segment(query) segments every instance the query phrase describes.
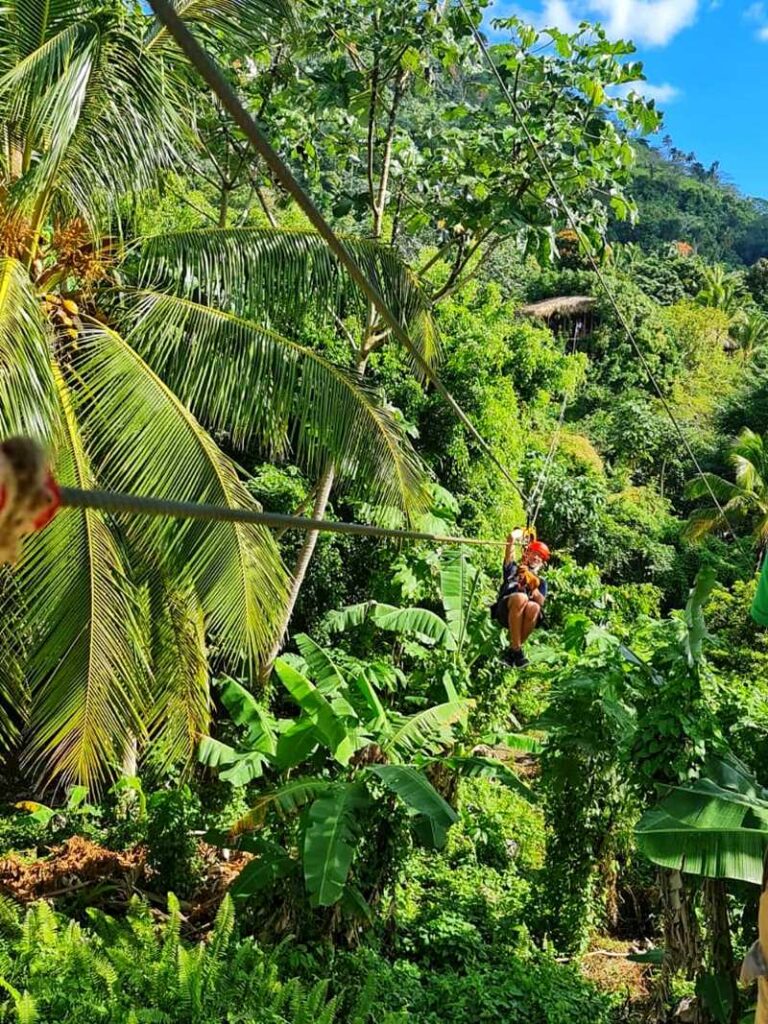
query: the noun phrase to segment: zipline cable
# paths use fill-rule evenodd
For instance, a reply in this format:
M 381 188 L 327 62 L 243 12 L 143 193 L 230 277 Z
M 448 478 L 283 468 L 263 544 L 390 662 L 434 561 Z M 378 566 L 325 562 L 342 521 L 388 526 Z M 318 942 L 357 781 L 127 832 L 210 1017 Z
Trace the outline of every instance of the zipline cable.
M 667 414 L 679 436 L 685 449 L 709 493 L 717 510 L 732 536 L 736 536 L 728 517 L 664 394 L 621 309 L 616 298 L 592 252 L 591 247 L 546 161 L 540 151 L 518 104 L 508 88 L 463 0 L 458 0 L 481 54 L 497 81 L 533 153 L 541 167 L 556 199 L 583 248 L 594 272 L 619 321 L 622 328 Z
M 373 525 L 322 520 L 247 509 L 145 497 L 118 492 L 82 489 L 62 486 L 59 490 L 62 507 L 96 510 L 109 513 L 157 516 L 210 521 L 255 524 L 277 529 L 326 532 L 397 540 L 426 541 L 443 544 L 495 547 L 503 547 L 507 542 L 439 535 L 420 531 L 392 529 Z
M 168 0 L 148 0 L 155 14 L 225 109 L 241 129 L 250 144 L 293 198 L 350 276 L 377 311 L 391 332 L 410 354 L 419 368 L 525 503 L 527 499 L 524 492 L 426 361 L 386 302 L 374 283 L 370 281 L 349 251 L 327 222 L 253 119 L 248 113 L 214 61 L 200 45 Z

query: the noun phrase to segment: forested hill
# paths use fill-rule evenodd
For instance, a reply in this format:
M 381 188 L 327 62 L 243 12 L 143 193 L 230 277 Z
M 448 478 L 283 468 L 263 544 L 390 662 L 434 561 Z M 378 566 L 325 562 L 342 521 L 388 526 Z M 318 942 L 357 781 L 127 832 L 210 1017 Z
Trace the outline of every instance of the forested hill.
M 693 153 L 686 153 L 676 148 L 667 135 L 659 148 L 642 141 L 636 144 L 636 162 L 630 190 L 638 205 L 637 223 L 613 222 L 610 232 L 614 240 L 637 243 L 647 249 L 671 242 L 687 242 L 706 260 L 723 262 L 734 266 L 749 265 L 768 253 L 768 200 L 744 196 L 724 178 L 717 162 L 706 168 Z

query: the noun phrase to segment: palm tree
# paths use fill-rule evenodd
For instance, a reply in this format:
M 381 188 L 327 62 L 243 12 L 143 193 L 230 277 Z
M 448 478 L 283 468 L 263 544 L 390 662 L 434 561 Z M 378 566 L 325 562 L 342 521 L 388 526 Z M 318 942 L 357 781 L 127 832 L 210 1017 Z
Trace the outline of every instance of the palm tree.
M 736 343 L 739 354 L 745 362 L 750 361 L 768 344 L 768 317 L 761 313 L 751 313 L 745 315 L 743 319 L 735 321 L 731 329 L 731 336 Z
M 718 309 L 727 314 L 733 319 L 739 316 L 742 310 L 744 296 L 740 281 L 735 274 L 727 273 L 721 265 L 705 268 L 703 272 L 702 286 L 696 298 L 698 304 L 704 306 Z
M 274 329 L 311 305 L 334 317 L 358 301 L 319 239 L 310 233 L 198 232 L 119 245 L 106 231 L 118 223 L 120 204 L 157 183 L 165 168 L 182 165 L 188 142 L 177 115 L 183 84 L 162 31 L 151 19 L 74 0 L 39 6 L 31 0 L 13 0 L 2 7 L 4 34 L 0 42 L 0 430 L 37 436 L 50 446 L 60 482 L 81 487 L 100 485 L 168 498 L 246 507 L 250 502 L 240 477 L 206 430 L 225 431 L 236 450 L 257 441 L 274 452 L 291 449 L 310 470 L 327 466 L 373 501 L 419 509 L 424 494 L 419 463 L 391 412 L 359 378 Z M 70 510 L 29 543 L 17 575 L 3 590 L 5 734 L 25 727 L 25 761 L 49 776 L 97 785 L 138 739 L 160 735 L 163 760 L 189 754 L 209 718 L 206 636 L 223 658 L 255 667 L 281 634 L 289 582 L 270 533 L 252 526 L 131 520 Z M 391 252 L 360 241 L 359 255 L 399 313 L 430 346 L 433 333 L 418 287 Z M 183 4 L 184 13 L 208 26 L 239 29 L 239 2 Z M 244 16 L 266 23 L 280 15 L 280 0 L 242 4 Z
M 712 531 L 730 529 L 731 524 L 745 524 L 751 531 L 761 550 L 768 542 L 768 435 L 761 436 L 746 427 L 732 447 L 729 460 L 735 471 L 735 483 L 710 473 L 692 480 L 687 486 L 687 496 L 708 499 L 712 504 L 693 513 L 686 527 L 687 536 L 697 539 Z M 712 494 L 717 498 L 721 508 L 713 507 Z

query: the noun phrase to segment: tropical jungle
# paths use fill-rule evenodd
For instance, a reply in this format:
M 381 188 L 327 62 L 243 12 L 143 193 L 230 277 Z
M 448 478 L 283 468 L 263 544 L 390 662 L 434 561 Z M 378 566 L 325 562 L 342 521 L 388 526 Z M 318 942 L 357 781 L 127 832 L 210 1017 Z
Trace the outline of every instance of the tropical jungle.
M 744 957 L 759 957 L 758 912 L 768 834 L 768 636 L 750 616 L 768 538 L 768 210 L 665 136 L 662 113 L 644 95 L 634 47 L 587 23 L 574 33 L 535 29 L 516 16 L 489 25 L 486 0 L 179 0 L 176 10 L 376 293 L 375 303 L 223 101 L 202 80 L 150 6 L 114 0 L 0 0 L 0 439 L 23 435 L 43 444 L 60 487 L 373 526 L 374 536 L 216 518 L 178 518 L 117 509 L 64 507 L 0 573 L 0 1021 L 24 1024 L 593 1024 L 762 1021 L 757 986 L 739 978 Z M 508 535 L 531 526 L 548 549 L 546 607 L 520 658 L 494 615 Z

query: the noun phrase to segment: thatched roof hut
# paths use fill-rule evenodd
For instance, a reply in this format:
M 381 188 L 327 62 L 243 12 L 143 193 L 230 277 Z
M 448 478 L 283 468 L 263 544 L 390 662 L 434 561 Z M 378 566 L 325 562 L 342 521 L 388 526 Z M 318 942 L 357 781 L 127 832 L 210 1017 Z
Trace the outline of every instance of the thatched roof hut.
M 545 320 L 555 334 L 566 334 L 570 337 L 581 337 L 591 334 L 594 326 L 594 312 L 597 303 L 595 297 L 578 295 L 555 297 L 524 306 L 519 311 L 524 315 Z
M 592 312 L 596 304 L 596 299 L 590 296 L 564 296 L 547 299 L 522 307 L 520 312 L 526 315 L 537 317 L 548 320 L 555 316 L 562 317 L 573 317 Z

